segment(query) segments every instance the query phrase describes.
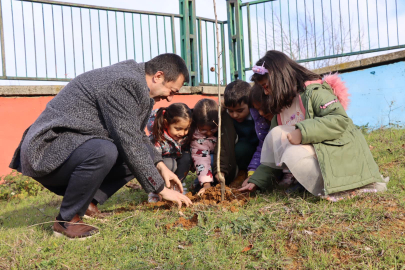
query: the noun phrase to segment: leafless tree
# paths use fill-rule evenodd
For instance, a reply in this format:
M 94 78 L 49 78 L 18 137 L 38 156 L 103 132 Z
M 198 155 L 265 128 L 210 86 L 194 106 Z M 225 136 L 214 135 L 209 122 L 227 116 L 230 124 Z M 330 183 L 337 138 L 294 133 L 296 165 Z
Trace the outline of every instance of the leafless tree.
M 364 32 L 360 26 L 359 36 L 351 31 L 352 30 L 339 20 L 331 21 L 327 14 L 323 13 L 323 22 L 322 26 L 315 24 L 313 15 L 307 11 L 305 18 L 300 18 L 298 24 L 295 28 L 296 34 L 291 35 L 289 26 L 286 27 L 278 15 L 274 14 L 274 22 L 270 19 L 265 19 L 267 28 L 272 30 L 267 33 L 262 26 L 259 35 L 259 41 L 252 45 L 258 49 L 261 54 L 268 50 L 272 49 L 281 50 L 295 60 L 311 59 L 316 57 L 337 55 L 353 51 L 358 51 L 365 47 Z M 301 63 L 308 68 L 315 69 L 361 59 L 362 55 L 353 55 L 335 58 L 331 58 L 309 62 Z M 269 44 L 264 44 L 263 40 L 270 40 Z M 350 24 L 353 25 L 353 17 L 350 17 Z

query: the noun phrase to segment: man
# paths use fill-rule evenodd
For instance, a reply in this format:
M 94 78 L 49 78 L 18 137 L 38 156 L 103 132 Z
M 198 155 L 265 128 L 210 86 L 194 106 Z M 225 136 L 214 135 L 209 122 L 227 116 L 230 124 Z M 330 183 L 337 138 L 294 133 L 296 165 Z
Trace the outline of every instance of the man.
M 53 226 L 54 234 L 58 236 L 64 235 L 70 238 L 88 238 L 99 231 L 95 228 L 86 224 L 79 218 L 85 214 L 93 216 L 98 214 L 97 203 L 102 204 L 125 184 L 135 177 L 146 191 L 159 193 L 164 199 L 177 203 L 180 208 L 183 202 L 188 206 L 192 202 L 181 193 L 168 189 L 171 180 L 178 184 L 182 193 L 181 181 L 165 166 L 160 155 L 151 144 L 144 130 L 154 103 L 162 99 L 171 101 L 185 81 L 188 82 L 189 74 L 183 59 L 174 54 L 162 54 L 145 63 L 139 63 L 129 60 L 81 74 L 64 87 L 62 91 L 51 100 L 36 121 L 25 131 L 21 142 L 14 155 L 10 167 L 30 176 L 58 195 L 64 196 L 59 213 Z

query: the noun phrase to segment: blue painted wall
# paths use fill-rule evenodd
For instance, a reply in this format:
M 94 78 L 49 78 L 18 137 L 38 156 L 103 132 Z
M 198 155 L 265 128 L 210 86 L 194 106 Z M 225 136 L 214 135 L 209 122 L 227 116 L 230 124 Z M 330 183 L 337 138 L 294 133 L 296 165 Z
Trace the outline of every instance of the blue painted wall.
M 377 127 L 389 125 L 389 117 L 391 123 L 405 125 L 405 61 L 396 63 L 345 73 L 340 75 L 348 88 L 351 95 L 351 103 L 347 112 L 356 125 L 366 125 L 367 123 L 372 127 Z M 392 101 L 393 103 L 390 114 L 390 105 Z

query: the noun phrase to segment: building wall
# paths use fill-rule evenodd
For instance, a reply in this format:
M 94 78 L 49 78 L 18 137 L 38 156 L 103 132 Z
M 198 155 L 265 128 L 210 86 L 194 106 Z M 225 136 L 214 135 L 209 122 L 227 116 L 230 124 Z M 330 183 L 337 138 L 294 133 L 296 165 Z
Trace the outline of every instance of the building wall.
M 374 127 L 387 126 L 390 122 L 394 124 L 405 125 L 405 61 L 385 65 L 344 73 L 340 75 L 345 82 L 351 96 L 351 104 L 347 112 L 356 125 L 367 125 Z

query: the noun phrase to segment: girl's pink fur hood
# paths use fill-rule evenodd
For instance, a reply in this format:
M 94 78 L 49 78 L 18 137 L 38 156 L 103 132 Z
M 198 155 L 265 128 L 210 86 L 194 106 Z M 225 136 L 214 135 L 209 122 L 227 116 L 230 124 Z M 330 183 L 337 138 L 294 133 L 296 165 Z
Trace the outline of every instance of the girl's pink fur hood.
M 323 80 L 313 81 L 307 81 L 304 86 L 307 86 L 314 83 L 322 83 L 326 81 L 331 87 L 333 90 L 339 101 L 342 105 L 345 110 L 348 108 L 350 101 L 348 90 L 344 83 L 338 75 L 338 73 L 332 73 L 328 75 L 326 75 L 321 79 Z

